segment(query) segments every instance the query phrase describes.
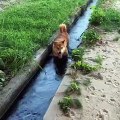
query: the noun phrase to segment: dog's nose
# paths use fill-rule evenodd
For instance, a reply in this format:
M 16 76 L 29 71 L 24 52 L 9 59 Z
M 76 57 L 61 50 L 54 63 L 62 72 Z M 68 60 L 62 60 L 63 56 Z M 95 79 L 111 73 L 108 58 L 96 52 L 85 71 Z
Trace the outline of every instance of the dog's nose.
M 58 54 L 61 54 L 61 51 L 59 51 Z

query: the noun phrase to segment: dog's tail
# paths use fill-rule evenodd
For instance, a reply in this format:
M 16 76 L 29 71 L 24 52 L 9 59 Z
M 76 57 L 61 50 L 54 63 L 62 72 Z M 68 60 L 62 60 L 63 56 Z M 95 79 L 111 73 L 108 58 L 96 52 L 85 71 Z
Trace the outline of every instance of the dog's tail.
M 59 29 L 60 27 L 60 32 L 62 33 L 67 32 L 67 28 L 65 24 L 60 24 Z

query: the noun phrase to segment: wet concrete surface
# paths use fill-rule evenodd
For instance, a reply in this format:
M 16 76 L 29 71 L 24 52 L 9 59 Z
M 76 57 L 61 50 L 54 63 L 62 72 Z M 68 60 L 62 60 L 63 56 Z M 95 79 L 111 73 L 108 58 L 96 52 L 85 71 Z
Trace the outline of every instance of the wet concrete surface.
M 39 72 L 37 76 L 33 79 L 31 84 L 29 85 L 27 89 L 23 91 L 19 98 L 17 100 L 4 117 L 3 120 L 43 120 L 43 117 L 57 89 L 60 84 L 63 77 L 62 75 L 58 75 L 56 72 L 56 67 L 53 61 L 53 59 L 50 59 L 44 67 L 43 71 Z M 75 26 L 71 29 L 70 34 L 70 41 L 69 45 L 70 49 L 75 49 L 80 44 L 81 40 L 81 36 L 88 26 L 90 17 L 92 12 L 91 6 L 95 6 L 97 1 L 98 0 L 94 0 L 94 2 L 90 5 L 85 13 L 78 21 Z M 58 66 L 62 66 L 63 65 L 63 61 L 62 60 L 61 65 Z M 59 71 L 64 71 L 64 67 Z
M 3 119 L 12 120 L 42 120 L 42 118 L 46 111 L 60 83 L 62 78 L 62 76 L 57 75 L 55 69 L 54 69 L 55 67 L 53 63 L 53 59 L 51 59 L 45 66 L 43 71 L 40 72 L 37 77 L 35 77 L 33 81 L 25 91 L 20 96 L 18 102 L 15 103 L 13 107 L 9 110 L 9 114 L 5 115 L 10 117 L 7 118 L 7 117 Z

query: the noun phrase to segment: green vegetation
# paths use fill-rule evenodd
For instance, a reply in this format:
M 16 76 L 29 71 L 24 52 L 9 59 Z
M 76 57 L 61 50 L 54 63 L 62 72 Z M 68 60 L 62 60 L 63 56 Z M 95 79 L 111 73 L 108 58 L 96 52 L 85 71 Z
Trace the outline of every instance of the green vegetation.
M 99 25 L 104 21 L 105 17 L 105 13 L 102 8 L 95 8 L 93 9 L 94 11 L 91 17 L 90 22 L 91 24 L 95 25 Z
M 71 82 L 70 86 L 66 89 L 65 93 L 66 95 L 70 95 L 74 93 L 78 95 L 81 95 L 81 91 L 78 81 L 75 80 Z
M 107 31 L 111 31 L 116 29 L 116 30 L 120 28 L 120 12 L 118 12 L 118 11 L 111 8 L 109 10 L 105 10 L 105 18 L 102 24 L 101 23 L 102 28 L 103 28 Z
M 53 1 L 55 0 L 23 0 L 19 5 L 15 5 L 10 8 L 7 8 L 5 11 L 0 14 L 0 42 L 0 58 L 4 61 L 6 68 L 7 73 L 12 74 L 14 75 L 19 69 L 23 67 L 26 63 L 31 58 L 35 51 L 42 47 L 46 46 L 49 42 L 48 40 L 52 35 L 58 28 L 59 24 L 63 23 L 67 23 L 68 20 L 69 22 L 69 17 L 75 12 L 75 8 L 76 8 L 84 4 L 88 0 L 75 0 L 77 1 L 71 0 L 64 0 L 66 1 L 59 0 Z
M 70 110 L 70 108 L 74 108 L 79 109 L 77 108 L 82 108 L 82 104 L 81 103 L 78 99 L 74 99 L 69 96 L 65 97 L 64 97 L 62 101 L 59 101 L 58 106 L 59 104 L 60 108 L 65 115 L 68 115 Z
M 120 12 L 112 8 L 106 7 L 106 9 L 104 4 L 106 4 L 105 2 L 107 1 L 103 0 L 99 0 L 98 4 L 94 10 L 94 11 L 90 20 L 90 23 L 93 25 L 100 25 L 103 29 L 107 31 L 111 31 L 117 29 L 119 29 L 120 27 Z
M 84 53 L 85 53 L 85 48 L 83 47 L 79 47 L 81 48 L 75 49 L 72 51 L 72 59 L 75 61 L 81 60 L 82 61 Z
M 82 39 L 83 41 L 83 45 L 87 47 L 89 47 L 93 45 L 100 40 L 100 36 L 99 35 L 94 29 L 88 29 L 83 35 Z
M 89 64 L 82 61 L 78 61 L 74 63 L 74 65 L 73 63 L 71 67 L 75 69 L 80 70 L 85 74 L 87 74 L 98 69 L 99 67 L 99 65 L 93 66 Z

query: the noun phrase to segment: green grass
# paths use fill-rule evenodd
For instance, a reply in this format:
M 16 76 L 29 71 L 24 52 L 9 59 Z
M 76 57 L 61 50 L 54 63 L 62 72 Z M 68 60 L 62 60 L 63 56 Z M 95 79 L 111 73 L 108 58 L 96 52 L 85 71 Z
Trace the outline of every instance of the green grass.
M 78 82 L 79 81 L 73 80 L 66 90 L 65 93 L 66 95 L 70 95 L 76 93 L 74 94 L 81 95 L 81 91 L 80 86 Z
M 107 31 L 119 30 L 120 26 L 120 12 L 112 8 L 109 8 L 108 6 L 108 8 L 103 5 L 106 4 L 106 0 L 99 0 L 98 4 L 94 10 L 94 11 L 90 20 L 91 24 L 96 25 L 100 25 L 101 27 L 102 28 Z
M 118 11 L 111 8 L 109 10 L 105 10 L 105 18 L 101 25 L 102 27 L 103 28 L 107 31 L 118 30 L 120 27 L 120 12 L 118 12 Z
M 85 48 L 83 47 L 79 47 L 81 48 L 74 49 L 72 52 L 72 59 L 75 61 L 81 60 L 82 61 L 84 53 L 85 53 Z
M 100 40 L 100 37 L 98 33 L 93 29 L 91 29 L 89 28 L 83 35 L 82 39 L 83 41 L 83 46 L 88 47 L 92 46 L 93 45 Z
M 81 103 L 78 99 L 73 99 L 72 97 L 68 96 L 64 97 L 61 101 L 60 100 L 58 104 L 60 108 L 65 115 L 69 115 L 70 110 L 71 108 L 80 109 L 82 108 L 82 104 Z
M 74 63 L 70 66 L 76 70 L 80 70 L 84 73 L 82 74 L 87 74 L 93 71 L 99 70 L 97 69 L 100 68 L 100 65 L 97 65 L 93 66 L 83 61 L 78 61 Z
M 58 28 L 59 24 L 63 23 L 67 23 L 68 20 L 69 22 L 69 17 L 74 14 L 75 10 L 86 2 L 88 0 L 75 0 L 77 1 L 71 0 L 64 0 L 66 1 L 60 0 L 55 0 L 57 1 L 51 0 L 25 0 L 19 5 L 15 5 L 10 8 L 6 9 L 5 11 L 0 14 L 0 42 L 0 57 L 5 63 L 7 71 L 8 70 L 14 74 L 22 67 L 23 67 L 26 62 L 31 58 L 35 51 L 42 47 L 46 46 L 49 42 L 48 40 L 52 35 Z

